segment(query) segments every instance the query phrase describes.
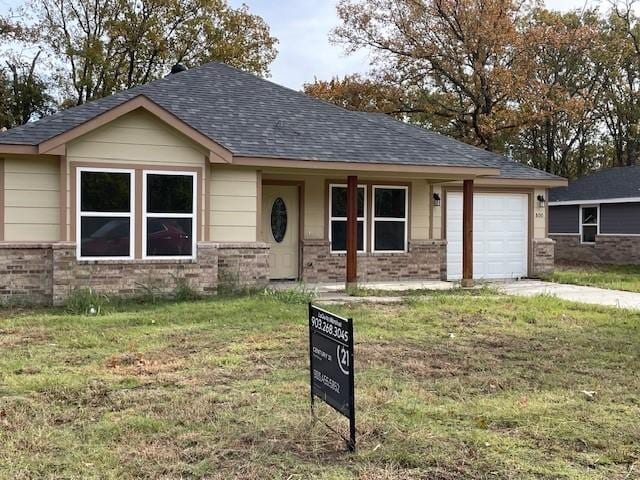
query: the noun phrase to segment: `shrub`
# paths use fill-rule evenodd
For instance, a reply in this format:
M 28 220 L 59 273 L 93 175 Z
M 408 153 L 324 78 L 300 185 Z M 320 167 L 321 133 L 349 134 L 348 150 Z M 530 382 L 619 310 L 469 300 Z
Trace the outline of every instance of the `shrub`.
M 104 312 L 105 307 L 111 303 L 111 300 L 109 296 L 103 293 L 99 293 L 90 288 L 83 288 L 79 289 L 75 289 L 68 298 L 65 304 L 66 308 L 70 313 L 92 315 L 99 315 Z
M 288 289 L 278 289 L 268 288 L 262 291 L 262 295 L 263 297 L 287 304 L 302 304 L 310 302 L 317 297 L 317 292 L 314 290 L 308 289 L 302 284 L 298 284 L 296 287 Z

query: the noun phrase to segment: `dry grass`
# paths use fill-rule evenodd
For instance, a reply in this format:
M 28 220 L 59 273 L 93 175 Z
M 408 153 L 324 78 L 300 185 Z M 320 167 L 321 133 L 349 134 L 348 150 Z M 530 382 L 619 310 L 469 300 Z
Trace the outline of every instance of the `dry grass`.
M 640 440 L 640 314 L 575 305 L 548 298 L 441 295 L 410 299 L 398 306 L 345 306 L 337 309 L 355 318 L 358 454 L 348 455 L 337 436 L 309 418 L 305 307 L 262 296 L 136 308 L 99 317 L 89 317 L 40 312 L 4 316 L 0 324 L 0 478 L 107 478 L 378 479 L 593 478 L 629 480 L 639 478 Z M 322 418 L 342 428 L 347 425 L 327 408 L 320 408 Z M 596 391 L 592 399 L 582 391 Z

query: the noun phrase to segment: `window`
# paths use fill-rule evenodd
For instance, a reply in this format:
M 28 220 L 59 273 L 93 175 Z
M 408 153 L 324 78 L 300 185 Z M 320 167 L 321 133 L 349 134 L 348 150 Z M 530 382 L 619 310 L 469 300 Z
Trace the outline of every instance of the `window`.
M 346 252 L 347 196 L 347 189 L 346 185 L 330 185 L 329 239 L 332 253 L 342 253 Z M 366 186 L 358 186 L 357 195 L 357 246 L 358 252 L 364 252 L 366 241 Z
M 194 229 L 195 221 L 196 191 L 195 184 L 196 174 L 191 172 L 145 171 L 143 186 L 143 232 L 144 258 L 151 258 L 156 257 L 193 258 L 196 249 Z
M 133 207 L 134 201 L 133 170 L 78 168 L 77 172 L 76 183 L 79 187 L 76 194 L 77 214 L 77 241 L 79 246 L 77 255 L 79 259 L 95 259 L 107 257 L 113 259 L 129 259 L 133 257 L 134 248 L 133 243 L 132 226 L 134 222 Z
M 373 186 L 373 252 L 402 252 L 407 250 L 407 222 L 408 200 L 408 187 L 384 186 Z
M 597 234 L 599 233 L 599 206 L 581 206 L 580 211 L 581 243 L 595 243 Z

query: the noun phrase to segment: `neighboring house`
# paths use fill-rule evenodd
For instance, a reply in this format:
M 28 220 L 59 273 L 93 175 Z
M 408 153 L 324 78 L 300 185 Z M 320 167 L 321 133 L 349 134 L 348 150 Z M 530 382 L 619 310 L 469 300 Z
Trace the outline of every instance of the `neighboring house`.
M 559 187 L 551 190 L 549 200 L 549 235 L 556 240 L 556 260 L 572 263 L 631 264 L 640 264 L 640 166 L 629 166 L 603 170 L 570 183 L 567 187 Z
M 472 214 L 474 219 L 473 263 L 476 278 L 526 277 L 553 269 L 553 242 L 547 238 L 545 208 L 534 199 L 546 195 L 546 188 L 566 184 L 564 179 L 518 164 L 506 158 L 378 114 L 350 112 L 221 64 L 211 63 L 74 108 L 0 134 L 1 209 L 0 230 L 1 298 L 5 301 L 60 303 L 76 288 L 87 287 L 128 296 L 151 288 L 167 294 L 181 277 L 200 293 L 212 293 L 221 282 L 260 284 L 276 279 L 297 279 L 309 282 L 344 282 L 346 231 L 346 177 L 358 176 L 358 281 L 413 279 L 459 279 L 462 275 L 463 180 L 476 187 Z

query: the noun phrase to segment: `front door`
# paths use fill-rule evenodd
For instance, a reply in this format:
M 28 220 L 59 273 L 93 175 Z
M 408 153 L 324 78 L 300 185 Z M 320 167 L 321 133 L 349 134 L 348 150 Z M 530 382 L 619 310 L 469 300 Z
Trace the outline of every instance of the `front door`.
M 298 279 L 299 251 L 299 207 L 298 186 L 264 185 L 262 189 L 262 237 L 264 241 L 270 244 L 270 278 L 275 280 Z

